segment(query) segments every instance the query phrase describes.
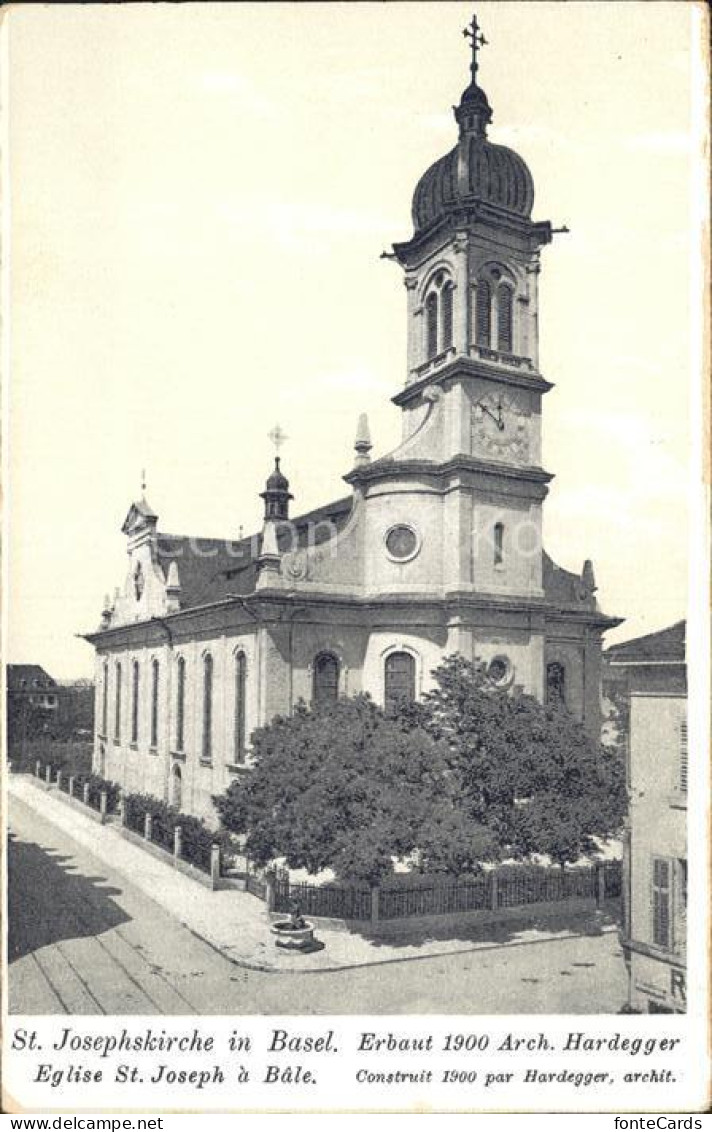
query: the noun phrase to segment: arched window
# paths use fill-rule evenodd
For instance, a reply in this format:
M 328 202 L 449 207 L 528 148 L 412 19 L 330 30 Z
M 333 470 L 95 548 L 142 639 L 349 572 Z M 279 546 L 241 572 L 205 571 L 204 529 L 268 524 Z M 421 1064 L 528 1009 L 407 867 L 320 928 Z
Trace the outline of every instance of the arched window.
M 559 662 L 552 662 L 547 665 L 546 674 L 546 702 L 552 704 L 565 702 L 565 689 L 566 675 L 564 665 Z
M 513 291 L 508 283 L 501 283 L 497 292 L 497 337 L 498 349 L 504 352 L 511 353 L 513 344 L 512 323 Z
M 212 760 L 212 735 L 213 705 L 213 661 L 211 655 L 207 654 L 203 661 L 203 722 L 202 745 L 202 758 L 207 761 Z
M 101 735 L 107 736 L 108 718 L 108 695 L 109 667 L 108 662 L 104 661 L 103 667 L 102 709 L 102 720 Z
M 493 560 L 495 566 L 502 566 L 504 562 L 504 524 L 499 522 L 494 525 L 493 538 L 494 536 L 493 547 Z
M 426 351 L 428 359 L 433 358 L 438 352 L 438 298 L 436 292 L 432 291 L 428 294 L 425 305 L 426 313 Z
M 182 774 L 180 766 L 174 765 L 172 770 L 171 789 L 171 805 L 176 809 L 180 811 L 182 807 Z
M 452 344 L 453 340 L 453 283 L 447 282 L 444 286 L 441 293 L 441 351 L 448 349 Z
M 132 690 L 131 713 L 131 743 L 138 743 L 139 715 L 140 667 L 138 661 L 134 661 L 132 667 Z
M 396 707 L 400 701 L 413 701 L 415 697 L 415 659 L 411 654 L 404 651 L 398 651 L 389 654 L 386 659 L 384 673 L 384 705 L 387 709 Z
M 159 693 L 160 668 L 158 659 L 154 659 L 152 663 L 151 712 L 150 745 L 153 749 L 158 746 Z
M 246 747 L 246 692 L 247 660 L 244 652 L 239 652 L 235 658 L 235 705 L 234 732 L 235 762 L 240 763 L 244 762 Z
M 179 657 L 177 663 L 176 700 L 176 733 L 175 737 L 176 751 L 182 752 L 184 748 L 185 693 L 186 666 L 184 657 Z
M 121 702 L 122 688 L 122 667 L 120 662 L 116 664 L 115 673 L 115 721 L 114 734 L 116 741 L 120 741 L 121 737 L 121 716 L 122 706 Z
M 322 653 L 315 659 L 313 671 L 313 701 L 316 706 L 325 706 L 338 700 L 339 674 L 339 664 L 337 658 L 331 653 Z
M 489 347 L 491 338 L 491 307 L 492 297 L 490 284 L 484 278 L 477 281 L 476 304 L 476 341 L 478 345 Z

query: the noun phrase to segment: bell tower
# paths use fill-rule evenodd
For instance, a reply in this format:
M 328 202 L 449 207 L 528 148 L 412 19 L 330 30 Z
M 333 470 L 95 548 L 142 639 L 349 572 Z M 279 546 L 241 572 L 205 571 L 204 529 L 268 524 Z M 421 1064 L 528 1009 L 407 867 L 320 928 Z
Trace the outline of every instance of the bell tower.
M 464 33 L 471 46 L 470 80 L 453 112 L 459 133 L 456 146 L 427 169 L 416 186 L 412 203 L 413 236 L 393 246 L 393 256 L 403 268 L 407 297 L 408 350 L 406 384 L 393 400 L 403 410 L 403 443 L 395 457 L 417 458 L 458 470 L 461 490 L 469 494 L 471 515 L 457 525 L 461 536 L 473 540 L 471 563 L 460 562 L 460 581 L 484 592 L 523 595 L 542 594 L 541 507 L 551 476 L 541 468 L 541 412 L 543 396 L 551 387 L 538 370 L 538 279 L 541 247 L 552 241 L 551 223 L 531 220 L 535 188 L 528 166 L 515 151 L 491 141 L 488 134 L 493 115 L 487 95 L 478 83 L 479 53 L 486 42 L 475 15 Z

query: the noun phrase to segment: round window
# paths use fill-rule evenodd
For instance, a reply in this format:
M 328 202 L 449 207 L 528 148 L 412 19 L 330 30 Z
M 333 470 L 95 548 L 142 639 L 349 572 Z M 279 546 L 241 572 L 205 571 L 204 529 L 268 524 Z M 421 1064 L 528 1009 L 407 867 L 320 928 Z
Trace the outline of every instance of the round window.
M 391 528 L 386 535 L 385 542 L 387 551 L 391 558 L 397 561 L 405 561 L 415 556 L 419 547 L 417 535 L 411 527 L 403 524 L 399 524 Z
M 513 667 L 508 657 L 499 655 L 493 658 L 490 662 L 487 668 L 487 674 L 490 682 L 499 687 L 505 687 L 510 683 L 513 676 Z

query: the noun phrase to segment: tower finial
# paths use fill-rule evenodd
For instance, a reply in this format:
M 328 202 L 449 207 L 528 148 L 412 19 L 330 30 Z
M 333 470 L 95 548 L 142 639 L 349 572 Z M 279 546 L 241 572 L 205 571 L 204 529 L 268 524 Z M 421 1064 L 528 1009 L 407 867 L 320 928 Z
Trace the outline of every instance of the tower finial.
M 286 433 L 285 434 L 280 425 L 277 423 L 268 435 L 269 438 L 272 442 L 275 448 L 276 453 L 278 453 L 281 445 L 289 439 Z
M 482 32 L 475 12 L 471 22 L 463 31 L 463 36 L 471 41 L 472 59 L 470 67 L 473 79 L 475 82 L 478 68 L 477 55 L 478 49 L 488 43 Z
M 142 497 L 145 497 L 147 485 L 146 474 L 146 470 L 144 467 L 141 472 L 141 491 Z

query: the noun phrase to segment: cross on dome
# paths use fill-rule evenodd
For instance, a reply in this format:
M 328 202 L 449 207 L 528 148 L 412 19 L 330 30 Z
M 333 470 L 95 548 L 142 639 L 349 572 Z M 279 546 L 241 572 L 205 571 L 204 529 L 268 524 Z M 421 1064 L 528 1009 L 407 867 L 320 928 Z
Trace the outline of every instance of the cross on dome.
M 478 49 L 488 43 L 482 32 L 475 12 L 471 22 L 463 31 L 463 36 L 471 41 L 472 58 L 471 67 L 471 72 L 474 80 L 478 71 L 477 54 Z

